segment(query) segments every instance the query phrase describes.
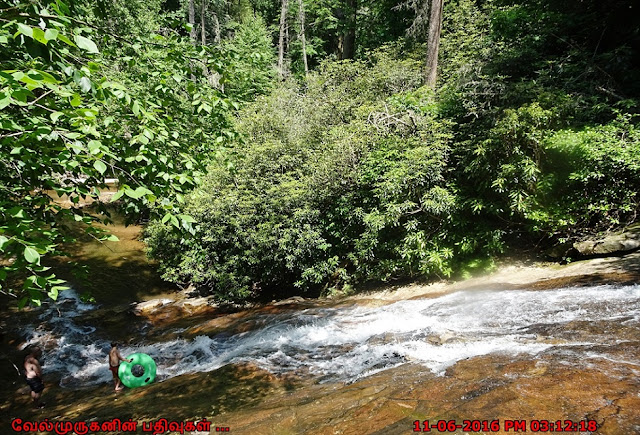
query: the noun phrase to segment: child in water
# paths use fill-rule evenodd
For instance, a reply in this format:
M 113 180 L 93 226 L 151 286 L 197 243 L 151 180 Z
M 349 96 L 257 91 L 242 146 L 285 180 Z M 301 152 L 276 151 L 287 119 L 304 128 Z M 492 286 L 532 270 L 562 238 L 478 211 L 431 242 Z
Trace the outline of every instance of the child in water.
M 132 360 L 127 360 L 122 356 L 117 348 L 117 343 L 111 343 L 111 349 L 109 353 L 109 368 L 113 376 L 115 387 L 115 391 L 119 391 L 124 388 L 118 375 L 118 371 L 121 360 L 122 361 L 132 362 Z

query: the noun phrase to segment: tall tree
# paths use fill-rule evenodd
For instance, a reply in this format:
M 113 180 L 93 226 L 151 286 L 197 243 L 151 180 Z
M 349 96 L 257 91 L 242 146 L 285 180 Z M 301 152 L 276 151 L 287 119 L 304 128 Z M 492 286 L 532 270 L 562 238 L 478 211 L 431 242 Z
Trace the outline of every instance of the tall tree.
M 206 0 L 201 0 L 201 43 L 204 47 L 206 44 L 206 30 L 205 26 L 206 6 Z
M 426 85 L 432 88 L 435 88 L 437 75 L 438 56 L 442 26 L 442 15 L 444 0 L 431 0 L 429 22 L 429 26 L 427 42 L 427 50 L 425 76 Z
M 407 33 L 411 36 L 418 39 L 423 39 L 426 30 L 427 36 L 427 50 L 424 76 L 425 84 L 431 88 L 435 88 L 437 75 L 438 57 L 442 24 L 444 0 L 406 0 L 396 8 L 399 9 L 409 10 L 414 12 L 413 22 L 407 30 Z
M 195 15 L 195 0 L 189 0 L 188 12 L 188 16 L 189 24 L 191 25 L 190 36 L 191 40 L 195 43 L 196 39 Z
M 299 9 L 300 31 L 300 35 L 302 46 L 302 52 L 305 74 L 307 76 L 309 71 L 308 68 L 308 63 L 306 49 L 305 23 L 305 13 L 304 4 L 303 0 L 299 0 Z
M 338 49 L 338 59 L 353 59 L 355 54 L 356 33 L 357 19 L 357 0 L 346 0 L 345 5 L 345 11 L 344 26 L 343 30 L 339 36 Z
M 284 75 L 284 63 L 285 41 L 285 36 L 287 24 L 286 22 L 286 18 L 288 10 L 288 0 L 282 0 L 281 7 L 279 34 L 278 60 L 278 68 L 280 76 L 283 77 Z
M 220 23 L 219 21 L 217 12 L 214 11 L 213 16 L 214 41 L 215 43 L 219 43 L 221 39 L 221 34 Z

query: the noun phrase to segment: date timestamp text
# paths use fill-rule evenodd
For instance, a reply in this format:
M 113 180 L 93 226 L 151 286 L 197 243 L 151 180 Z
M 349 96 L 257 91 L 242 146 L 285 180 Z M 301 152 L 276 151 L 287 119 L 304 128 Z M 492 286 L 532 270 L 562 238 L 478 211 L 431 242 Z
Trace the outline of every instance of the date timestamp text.
M 598 429 L 596 420 L 582 420 L 578 421 L 568 420 L 546 420 L 542 419 L 522 420 L 511 419 L 499 420 L 439 420 L 435 421 L 425 420 L 417 420 L 413 422 L 413 432 L 454 432 L 458 430 L 471 433 L 488 432 L 498 432 L 502 431 L 509 432 L 594 432 Z

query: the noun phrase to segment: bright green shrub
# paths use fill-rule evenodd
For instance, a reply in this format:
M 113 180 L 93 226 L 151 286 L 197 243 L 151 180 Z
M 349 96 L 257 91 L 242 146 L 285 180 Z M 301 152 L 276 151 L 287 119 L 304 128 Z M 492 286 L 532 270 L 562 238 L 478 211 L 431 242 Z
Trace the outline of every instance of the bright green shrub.
M 232 171 L 219 164 L 212 165 L 203 185 L 188 198 L 187 212 L 197 220 L 196 237 L 188 240 L 167 239 L 166 226 L 154 223 L 148 231 L 151 254 L 160 259 L 166 278 L 181 282 L 192 282 L 223 299 L 237 300 L 258 292 L 283 295 L 295 287 L 301 290 L 346 287 L 355 282 L 401 275 L 450 274 L 455 242 L 443 228 L 456 208 L 456 197 L 444 179 L 448 150 L 448 125 L 437 120 L 431 91 L 417 88 L 418 65 L 411 61 L 396 61 L 384 53 L 378 53 L 379 62 L 369 66 L 361 62 L 327 63 L 320 74 L 311 76 L 304 90 L 289 82 L 244 110 L 237 125 L 245 135 Z
M 552 134 L 545 141 L 545 153 L 548 157 L 542 167 L 547 176 L 540 190 L 540 202 L 546 208 L 555 227 L 571 232 L 611 228 L 630 223 L 635 219 L 640 208 L 638 193 L 640 189 L 640 133 L 634 123 L 638 119 L 629 115 L 622 115 L 608 124 L 585 127 L 579 130 L 563 129 Z

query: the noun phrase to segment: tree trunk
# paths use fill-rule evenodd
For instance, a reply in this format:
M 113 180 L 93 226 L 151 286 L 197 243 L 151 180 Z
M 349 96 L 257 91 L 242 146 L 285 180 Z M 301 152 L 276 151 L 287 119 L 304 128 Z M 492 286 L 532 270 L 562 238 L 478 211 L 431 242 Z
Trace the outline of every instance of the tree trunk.
M 434 89 L 436 85 L 438 60 L 438 56 L 440 40 L 440 36 L 442 27 L 442 13 L 444 0 L 431 0 L 427 46 L 427 51 L 425 77 L 426 85 Z
M 191 40 L 195 45 L 196 37 L 195 15 L 195 0 L 189 0 L 189 8 L 188 12 L 189 16 L 189 24 L 191 25 L 190 36 Z
M 215 43 L 219 43 L 221 39 L 220 23 L 219 22 L 217 15 L 217 13 L 214 13 L 213 16 L 214 36 L 214 41 Z
M 338 59 L 353 59 L 355 54 L 356 32 L 357 16 L 356 18 L 357 8 L 357 0 L 346 0 L 345 28 L 343 32 L 339 37 L 339 48 Z
M 204 47 L 206 44 L 206 35 L 205 24 L 206 4 L 206 0 L 201 0 L 202 3 L 201 8 L 201 43 Z
M 281 12 L 279 34 L 278 68 L 281 79 L 284 77 L 284 59 L 285 43 L 286 21 L 286 17 L 288 9 L 288 0 L 282 0 L 281 8 Z
M 304 62 L 305 75 L 308 75 L 308 64 L 306 50 L 305 22 L 305 12 L 304 7 L 303 0 L 299 0 L 299 10 L 300 30 L 300 34 L 302 46 L 303 64 Z

